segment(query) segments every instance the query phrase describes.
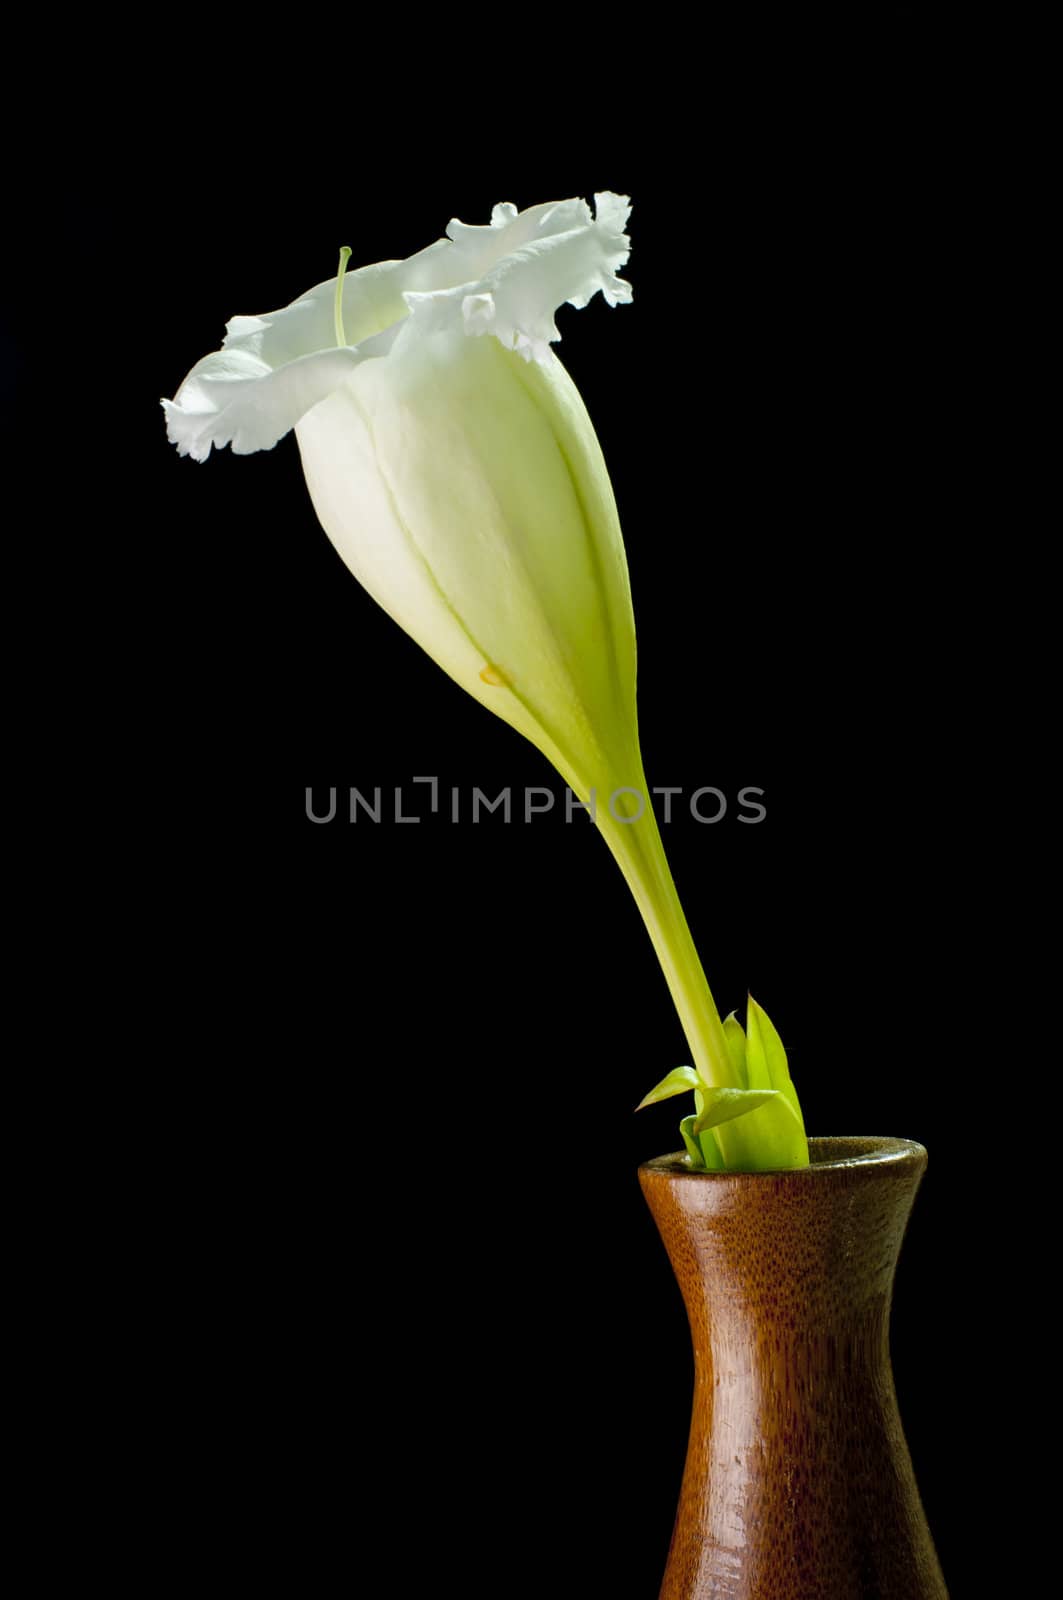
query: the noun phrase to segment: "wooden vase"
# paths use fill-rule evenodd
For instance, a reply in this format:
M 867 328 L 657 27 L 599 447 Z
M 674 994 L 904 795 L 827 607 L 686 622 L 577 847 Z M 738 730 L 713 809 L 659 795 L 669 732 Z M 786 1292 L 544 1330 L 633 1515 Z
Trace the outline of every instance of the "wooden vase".
M 927 1160 L 923 1146 L 896 1138 L 810 1139 L 811 1166 L 780 1173 L 697 1173 L 677 1155 L 640 1166 L 639 1179 L 681 1287 L 694 1340 L 695 1386 L 691 1431 L 680 1499 L 660 1600 L 947 1600 L 946 1590 L 916 1486 L 896 1402 L 887 1342 L 893 1277 L 905 1227 Z

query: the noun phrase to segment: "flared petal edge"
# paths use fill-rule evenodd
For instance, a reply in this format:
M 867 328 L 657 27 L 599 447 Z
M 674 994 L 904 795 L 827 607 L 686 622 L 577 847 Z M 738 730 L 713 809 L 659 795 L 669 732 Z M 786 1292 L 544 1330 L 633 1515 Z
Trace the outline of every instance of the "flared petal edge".
M 205 461 L 212 448 L 230 444 L 236 455 L 269 449 L 311 409 L 341 385 L 360 362 L 407 349 L 420 336 L 446 327 L 474 337 L 490 333 L 527 360 L 547 361 L 550 345 L 560 338 L 553 316 L 563 302 L 582 309 L 598 291 L 611 306 L 632 300 L 631 284 L 617 275 L 631 253 L 626 226 L 631 207 L 627 198 L 607 191 L 595 194 L 595 215 L 582 198 L 548 203 L 519 212 L 511 202 L 495 205 L 489 225 L 468 225 L 452 218 L 444 238 L 403 261 L 390 260 L 363 267 L 345 277 L 342 299 L 345 331 L 356 343 L 331 345 L 335 278 L 319 284 L 284 309 L 255 317 L 237 316 L 229 322 L 223 348 L 203 358 L 188 373 L 173 400 L 163 399 L 168 437 L 181 454 Z
M 247 454 L 271 448 L 315 405 L 345 381 L 364 355 L 352 348 L 335 348 L 301 357 L 273 370 L 257 358 L 239 350 L 224 350 L 203 358 L 185 379 L 173 401 L 163 399 L 168 438 L 180 454 L 206 461 L 212 446 L 231 445 L 234 454 Z
M 617 274 L 630 256 L 630 242 L 625 230 L 631 207 L 628 197 L 602 192 L 595 195 L 595 216 L 582 199 L 553 203 L 519 212 L 509 203 L 496 206 L 488 227 L 471 227 L 453 220 L 446 231 L 455 245 L 454 259 L 436 258 L 452 272 L 461 263 L 469 269 L 460 282 L 442 288 L 406 290 L 404 297 L 419 332 L 456 324 L 472 337 L 490 333 L 528 360 L 545 360 L 550 346 L 561 338 L 553 316 L 564 302 L 583 309 L 598 291 L 611 306 L 632 301 L 632 285 Z M 417 335 L 412 328 L 402 335 L 403 343 Z

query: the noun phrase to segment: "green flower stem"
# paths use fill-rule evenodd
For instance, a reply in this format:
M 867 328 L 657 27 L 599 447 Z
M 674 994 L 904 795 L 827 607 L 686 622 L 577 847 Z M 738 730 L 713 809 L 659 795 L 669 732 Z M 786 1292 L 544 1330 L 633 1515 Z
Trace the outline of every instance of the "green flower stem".
M 715 1087 L 742 1087 L 728 1049 L 724 1029 L 687 924 L 666 857 L 663 842 L 649 799 L 649 790 L 642 772 L 634 786 L 645 799 L 643 815 L 633 822 L 616 822 L 608 804 L 608 791 L 599 795 L 597 823 L 633 894 L 651 938 L 666 979 L 698 1071 L 705 1083 Z M 631 804 L 631 795 L 617 801 L 618 811 L 625 800 Z

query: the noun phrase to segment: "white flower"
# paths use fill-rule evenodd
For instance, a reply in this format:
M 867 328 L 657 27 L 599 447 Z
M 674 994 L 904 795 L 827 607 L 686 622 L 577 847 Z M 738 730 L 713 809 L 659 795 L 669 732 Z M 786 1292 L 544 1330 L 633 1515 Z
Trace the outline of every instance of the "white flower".
M 213 444 L 243 454 L 270 447 L 293 427 L 317 516 L 350 570 L 392 617 L 465 689 L 535 742 L 584 802 L 598 795 L 596 821 L 627 878 L 651 933 L 704 1085 L 743 1088 L 676 895 L 648 796 L 637 735 L 635 633 L 626 561 L 611 484 L 595 433 L 577 389 L 550 347 L 559 337 L 553 316 L 563 302 L 583 308 L 599 290 L 611 306 L 631 299 L 631 287 L 616 274 L 629 256 L 626 198 L 596 194 L 594 213 L 579 199 L 518 211 L 510 204 L 495 206 L 489 227 L 450 222 L 446 238 L 404 261 L 384 261 L 323 282 L 280 312 L 230 321 L 223 349 L 196 364 L 166 409 L 169 436 L 181 452 L 205 461 Z M 717 1121 L 719 1148 L 745 1160 L 738 1121 Z M 642 810 L 625 823 L 607 802 L 621 787 L 635 791 Z
M 222 349 L 197 363 L 166 408 L 168 435 L 180 452 L 204 461 L 215 444 L 242 454 L 268 448 L 294 427 L 317 516 L 351 571 L 392 617 L 463 687 L 535 742 L 583 797 L 612 770 L 617 783 L 637 783 L 634 627 L 624 551 L 611 486 L 597 439 L 578 392 L 549 346 L 559 338 L 553 315 L 562 302 L 584 307 L 598 290 L 611 305 L 631 300 L 631 286 L 616 274 L 629 255 L 627 199 L 606 192 L 595 197 L 595 213 L 580 199 L 518 210 L 508 203 L 495 206 L 489 227 L 450 222 L 446 237 L 404 261 L 384 261 L 344 275 L 339 305 L 336 277 L 320 284 L 279 312 L 231 320 Z

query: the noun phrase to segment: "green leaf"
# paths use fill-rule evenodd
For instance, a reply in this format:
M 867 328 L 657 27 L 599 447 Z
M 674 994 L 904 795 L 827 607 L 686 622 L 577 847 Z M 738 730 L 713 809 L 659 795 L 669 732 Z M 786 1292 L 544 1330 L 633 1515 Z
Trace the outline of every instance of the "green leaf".
M 776 1089 L 786 1096 L 799 1122 L 804 1124 L 795 1088 L 790 1075 L 786 1053 L 779 1035 L 764 1009 L 749 994 L 747 1009 L 747 1025 L 748 1037 L 747 1058 L 751 1064 L 750 1088 L 755 1086 L 752 1076 L 754 1061 L 759 1083 Z
M 712 1087 L 701 1090 L 704 1107 L 696 1118 L 694 1124 L 694 1131 L 698 1133 L 745 1115 L 777 1097 L 776 1091 L 769 1089 L 738 1089 L 730 1087 Z
M 635 1109 L 640 1110 L 647 1106 L 700 1087 L 701 1081 L 695 1069 L 689 1066 L 682 1066 L 674 1069 L 646 1095 Z
M 693 1114 L 681 1120 L 680 1131 L 684 1141 L 692 1167 L 697 1170 L 703 1169 L 706 1165 L 699 1140 L 693 1133 L 693 1125 L 696 1119 Z
M 775 1088 L 764 1044 L 764 1040 L 758 1024 L 758 1016 L 759 1008 L 749 995 L 747 1007 L 746 1060 L 749 1088 Z
M 724 1021 L 723 1026 L 725 1038 L 731 1062 L 737 1077 L 739 1087 L 746 1088 L 752 1087 L 748 1080 L 746 1061 L 746 1038 L 741 1025 L 733 1010 Z

